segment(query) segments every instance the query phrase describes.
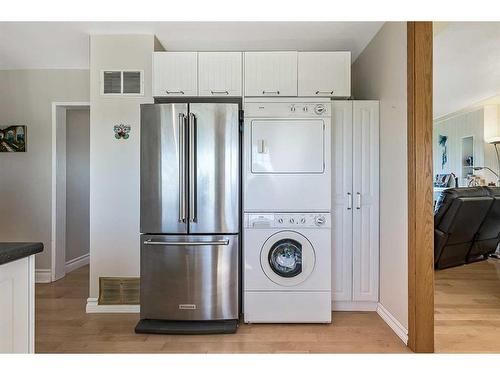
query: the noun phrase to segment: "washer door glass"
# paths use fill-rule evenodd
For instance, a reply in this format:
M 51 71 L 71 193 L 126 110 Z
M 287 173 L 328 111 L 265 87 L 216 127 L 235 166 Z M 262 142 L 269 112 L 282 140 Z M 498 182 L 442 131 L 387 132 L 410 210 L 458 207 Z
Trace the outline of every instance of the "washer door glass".
M 287 287 L 295 286 L 303 283 L 313 272 L 315 265 L 315 253 L 310 241 L 300 233 L 288 230 L 275 233 L 266 240 L 261 249 L 260 257 L 262 270 L 269 279 L 275 284 Z
M 302 272 L 302 245 L 298 242 L 292 239 L 282 239 L 271 246 L 268 257 L 269 264 L 272 270 L 278 275 L 287 278 L 295 277 Z

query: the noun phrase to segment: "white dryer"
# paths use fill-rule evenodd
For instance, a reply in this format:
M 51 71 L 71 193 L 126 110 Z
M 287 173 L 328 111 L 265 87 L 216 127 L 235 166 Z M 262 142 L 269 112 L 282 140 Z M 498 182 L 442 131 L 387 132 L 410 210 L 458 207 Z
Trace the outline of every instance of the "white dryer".
M 254 323 L 331 323 L 331 234 L 330 215 L 325 213 L 246 213 L 244 219 L 244 244 L 243 248 L 244 268 L 244 296 L 243 305 L 245 322 Z
M 246 98 L 244 107 L 244 212 L 329 212 L 331 208 L 331 103 L 329 98 Z

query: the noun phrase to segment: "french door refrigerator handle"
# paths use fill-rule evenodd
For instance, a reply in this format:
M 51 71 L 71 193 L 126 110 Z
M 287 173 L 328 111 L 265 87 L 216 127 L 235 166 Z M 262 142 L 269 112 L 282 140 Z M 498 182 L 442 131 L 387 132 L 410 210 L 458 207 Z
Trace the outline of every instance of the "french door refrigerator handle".
M 210 245 L 225 246 L 229 245 L 229 240 L 227 239 L 223 239 L 225 240 L 209 241 L 155 241 L 147 240 L 142 243 L 145 245 L 151 245 L 172 246 L 201 246 Z
M 197 222 L 197 206 L 196 208 L 197 201 L 197 197 L 196 174 L 197 166 L 196 157 L 197 159 L 196 150 L 196 117 L 192 112 L 189 115 L 189 197 L 190 201 L 189 208 L 190 212 L 189 214 L 189 218 L 191 222 Z
M 184 113 L 180 113 L 178 118 L 179 124 L 178 128 L 179 140 L 179 222 L 185 222 L 186 218 L 186 207 L 185 184 L 185 127 L 185 123 L 186 117 Z
M 352 198 L 352 194 L 349 192 L 347 193 L 348 197 L 348 204 L 347 209 L 350 210 L 352 209 L 352 202 L 353 204 Z
M 357 192 L 357 207 L 356 207 L 358 210 L 361 209 L 361 193 Z

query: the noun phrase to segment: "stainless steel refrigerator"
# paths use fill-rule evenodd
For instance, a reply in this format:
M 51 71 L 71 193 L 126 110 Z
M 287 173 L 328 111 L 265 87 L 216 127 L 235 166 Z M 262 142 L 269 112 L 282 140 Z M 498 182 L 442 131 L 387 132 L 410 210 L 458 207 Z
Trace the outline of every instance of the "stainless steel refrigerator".
M 240 216 L 240 144 L 239 103 L 216 102 L 212 103 L 173 103 L 141 105 L 141 188 L 140 195 L 141 267 L 140 321 L 135 332 L 180 333 L 215 332 L 229 332 L 235 330 L 239 314 L 239 281 L 240 261 L 239 248 Z

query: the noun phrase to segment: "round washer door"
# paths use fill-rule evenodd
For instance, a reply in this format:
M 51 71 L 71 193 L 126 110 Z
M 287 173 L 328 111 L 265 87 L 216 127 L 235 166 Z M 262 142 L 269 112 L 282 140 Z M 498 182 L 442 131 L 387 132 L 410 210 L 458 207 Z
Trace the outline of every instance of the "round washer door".
M 266 240 L 261 250 L 261 267 L 268 278 L 275 283 L 282 286 L 294 286 L 299 284 L 306 280 L 313 271 L 315 264 L 315 255 L 313 247 L 306 237 L 294 231 L 283 231 L 274 234 Z

